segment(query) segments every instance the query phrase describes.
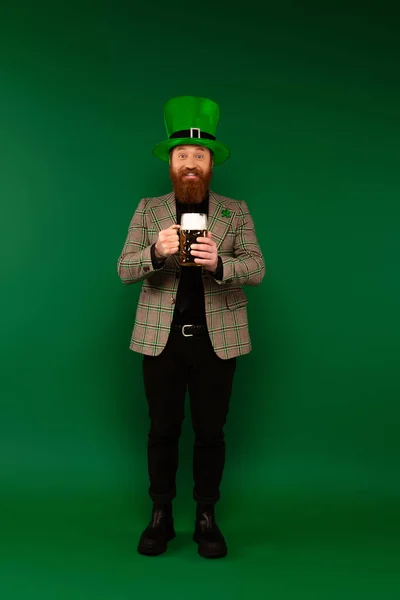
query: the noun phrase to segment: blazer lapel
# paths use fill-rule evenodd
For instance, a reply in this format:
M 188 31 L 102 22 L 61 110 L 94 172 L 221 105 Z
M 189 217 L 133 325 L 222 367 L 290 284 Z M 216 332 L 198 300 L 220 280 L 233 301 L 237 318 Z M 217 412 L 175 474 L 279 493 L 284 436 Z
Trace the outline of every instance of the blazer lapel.
M 210 190 L 209 199 L 209 208 L 208 231 L 212 232 L 212 237 L 216 243 L 218 250 L 228 231 L 236 212 L 232 210 L 228 211 L 224 205 L 220 196 L 211 191 Z
M 176 223 L 176 217 L 175 198 L 173 193 L 172 193 L 165 196 L 159 197 L 159 203 L 149 209 L 151 213 L 153 222 L 158 231 L 162 230 L 167 229 Z

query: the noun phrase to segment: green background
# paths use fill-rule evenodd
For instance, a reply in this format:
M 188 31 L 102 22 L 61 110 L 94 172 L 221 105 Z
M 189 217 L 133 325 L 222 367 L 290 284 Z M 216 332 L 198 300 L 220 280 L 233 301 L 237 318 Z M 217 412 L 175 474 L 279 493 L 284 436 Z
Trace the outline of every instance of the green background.
M 399 298 L 399 184 L 400 93 L 398 20 L 388 4 L 284 2 L 261 7 L 252 2 L 241 5 L 99 2 L 78 2 L 2 3 L 0 16 L 1 378 L 0 447 L 0 593 L 4 600 L 95 598 L 227 598 L 316 599 L 400 598 L 400 581 Z M 191 539 L 194 511 L 191 495 L 191 421 L 185 421 L 175 514 L 179 535 L 166 555 L 154 560 L 136 555 L 137 540 L 149 517 L 146 462 L 147 410 L 142 388 L 140 356 L 127 350 L 140 286 L 123 287 L 115 267 L 133 213 L 141 197 L 163 194 L 171 189 L 166 165 L 152 157 L 151 148 L 165 137 L 162 113 L 164 101 L 180 93 L 207 96 L 221 104 L 220 140 L 233 149 L 230 161 L 215 170 L 213 190 L 249 203 L 268 270 L 261 287 L 247 289 L 253 352 L 239 361 L 227 431 L 228 459 L 217 515 L 231 550 L 226 561 L 202 561 Z

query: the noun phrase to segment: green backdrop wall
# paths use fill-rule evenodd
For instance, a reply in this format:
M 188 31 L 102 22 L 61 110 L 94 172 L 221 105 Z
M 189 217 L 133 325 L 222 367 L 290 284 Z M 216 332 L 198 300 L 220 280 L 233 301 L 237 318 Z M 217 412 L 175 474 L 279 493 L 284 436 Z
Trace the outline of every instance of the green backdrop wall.
M 399 216 L 400 54 L 395 15 L 385 6 L 296 3 L 218 7 L 208 2 L 196 5 L 108 3 L 83 0 L 79 3 L 12 3 L 2 6 L 0 23 L 1 283 L 1 348 L 0 483 L 4 524 L 3 583 L 7 598 L 35 596 L 40 582 L 40 597 L 89 597 L 93 594 L 122 599 L 147 588 L 133 566 L 137 537 L 148 516 L 146 459 L 147 413 L 142 384 L 140 356 L 127 350 L 140 286 L 123 287 L 115 267 L 133 213 L 141 197 L 166 193 L 170 188 L 167 168 L 151 156 L 151 147 L 164 138 L 163 103 L 173 95 L 192 94 L 211 97 L 221 106 L 220 139 L 233 149 L 230 161 L 214 170 L 213 190 L 230 197 L 246 200 L 252 213 L 268 270 L 262 286 L 247 290 L 254 352 L 239 361 L 227 432 L 228 458 L 219 515 L 226 531 L 235 532 L 231 559 L 252 557 L 247 569 L 233 572 L 203 565 L 221 585 L 230 581 L 229 596 L 241 598 L 250 585 L 263 585 L 263 597 L 319 598 L 356 597 L 366 564 L 377 565 L 371 547 L 391 549 L 364 591 L 398 598 L 394 548 L 398 549 L 400 477 L 399 404 Z M 192 525 L 191 474 L 191 430 L 187 419 L 181 447 L 177 517 L 183 531 Z M 341 578 L 306 540 L 347 538 L 365 541 L 363 557 L 343 548 L 335 554 Z M 189 581 L 172 578 L 171 563 L 163 562 L 162 573 L 176 596 L 189 594 Z M 200 577 L 193 548 L 193 576 Z M 281 543 L 291 539 L 291 552 Z M 83 560 L 87 577 L 78 569 Z

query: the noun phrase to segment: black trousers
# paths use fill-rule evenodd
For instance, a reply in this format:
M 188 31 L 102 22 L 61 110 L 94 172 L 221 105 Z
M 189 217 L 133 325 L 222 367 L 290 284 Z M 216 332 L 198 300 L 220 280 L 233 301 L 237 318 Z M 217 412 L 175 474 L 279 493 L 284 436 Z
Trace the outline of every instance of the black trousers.
M 225 463 L 225 452 L 224 427 L 228 413 L 234 373 L 236 366 L 236 358 L 222 360 L 215 354 L 207 333 L 201 336 L 185 337 L 180 333 L 171 331 L 167 345 L 158 357 L 143 356 L 143 370 L 145 391 L 148 403 L 151 424 L 148 439 L 148 467 L 150 483 L 149 493 L 154 502 L 164 503 L 173 499 L 176 494 L 176 476 L 178 465 L 178 447 L 184 413 L 186 391 L 189 391 L 192 422 L 195 435 L 195 441 L 193 459 L 194 498 L 198 503 L 215 504 L 220 496 L 220 486 Z

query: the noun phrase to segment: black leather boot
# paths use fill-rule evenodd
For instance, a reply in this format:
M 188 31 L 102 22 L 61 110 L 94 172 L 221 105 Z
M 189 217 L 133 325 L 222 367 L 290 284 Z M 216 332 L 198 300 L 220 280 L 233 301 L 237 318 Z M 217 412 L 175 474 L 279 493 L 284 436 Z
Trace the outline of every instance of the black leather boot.
M 153 506 L 152 517 L 151 523 L 149 525 L 141 535 L 138 546 L 138 552 L 143 555 L 152 556 L 160 555 L 166 551 L 168 542 L 175 538 L 175 533 L 172 512 L 172 503 L 161 505 L 155 503 Z
M 202 507 L 198 507 L 196 515 L 195 530 L 193 538 L 198 545 L 198 553 L 205 558 L 221 558 L 227 556 L 227 548 L 225 540 L 215 521 L 214 507 L 211 505 Z

